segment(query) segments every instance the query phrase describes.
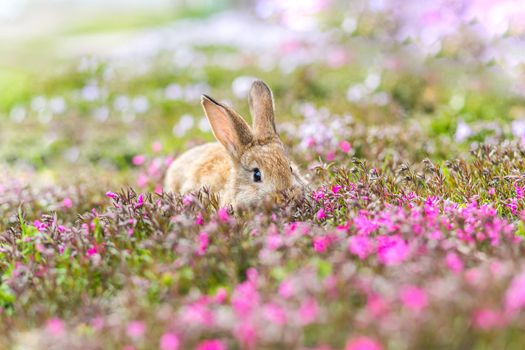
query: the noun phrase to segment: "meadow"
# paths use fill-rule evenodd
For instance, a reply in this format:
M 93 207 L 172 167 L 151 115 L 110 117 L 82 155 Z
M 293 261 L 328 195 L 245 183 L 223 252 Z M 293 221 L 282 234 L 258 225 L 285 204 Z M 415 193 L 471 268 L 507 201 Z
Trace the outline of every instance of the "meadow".
M 17 58 L 0 57 L 0 349 L 201 349 L 334 349 L 357 350 L 416 349 L 523 349 L 525 342 L 525 123 L 525 14 L 520 1 L 402 1 L 300 1 L 259 0 L 245 6 L 233 0 L 182 6 L 171 11 L 125 15 L 108 25 L 108 13 L 40 40 L 17 44 Z M 205 190 L 183 195 L 163 192 L 163 174 L 176 156 L 188 148 L 214 139 L 199 102 L 202 93 L 231 104 L 249 119 L 247 93 L 253 79 L 264 79 L 274 91 L 278 132 L 312 188 L 302 200 L 280 204 L 264 201 L 256 208 L 237 213 L 218 205 L 217 196 Z

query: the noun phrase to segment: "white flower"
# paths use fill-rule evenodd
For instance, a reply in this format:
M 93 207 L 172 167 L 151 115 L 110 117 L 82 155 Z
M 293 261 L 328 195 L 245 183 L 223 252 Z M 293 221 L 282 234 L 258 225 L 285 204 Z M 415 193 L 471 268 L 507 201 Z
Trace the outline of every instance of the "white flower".
M 251 85 L 256 78 L 255 78 L 251 76 L 241 76 L 237 78 L 232 82 L 232 91 L 236 97 L 242 99 L 247 97 L 250 89 Z
M 455 135 L 455 139 L 457 142 L 461 142 L 465 141 L 468 137 L 472 135 L 472 130 L 468 124 L 467 124 L 462 120 L 461 119 L 458 123 Z

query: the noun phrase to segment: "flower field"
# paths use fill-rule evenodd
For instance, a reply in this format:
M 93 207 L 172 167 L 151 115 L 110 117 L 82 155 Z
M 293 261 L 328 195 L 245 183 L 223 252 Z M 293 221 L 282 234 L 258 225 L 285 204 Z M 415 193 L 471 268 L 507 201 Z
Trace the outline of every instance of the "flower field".
M 525 13 L 521 1 L 402 1 L 300 1 L 259 0 L 235 10 L 235 2 L 221 2 L 225 8 L 181 8 L 167 25 L 126 28 L 126 44 L 54 61 L 53 69 L 38 71 L 9 66 L 9 88 L 0 97 L 0 349 L 201 349 L 334 349 L 357 350 L 418 349 L 523 349 L 525 342 L 525 58 L 519 48 L 525 47 Z M 258 207 L 234 213 L 227 207 L 219 207 L 216 195 L 205 190 L 185 195 L 163 192 L 163 175 L 174 158 L 188 148 L 214 139 L 199 102 L 203 92 L 233 105 L 241 114 L 248 116 L 247 92 L 254 78 L 264 79 L 274 91 L 279 134 L 311 186 L 304 199 L 278 205 L 264 200 Z M 73 40 L 102 40 L 98 28 L 97 35 L 84 28 L 82 33 L 57 35 L 55 46 L 61 50 Z M 0 58 L 0 77 L 5 70 Z

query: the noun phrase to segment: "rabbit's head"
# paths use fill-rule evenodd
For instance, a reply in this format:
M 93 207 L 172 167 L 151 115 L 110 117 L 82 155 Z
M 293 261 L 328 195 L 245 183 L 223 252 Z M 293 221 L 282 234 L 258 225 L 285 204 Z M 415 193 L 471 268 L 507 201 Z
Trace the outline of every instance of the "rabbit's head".
M 263 81 L 255 81 L 251 87 L 249 95 L 249 104 L 254 126 L 249 126 L 239 114 L 231 108 L 219 103 L 206 95 L 202 95 L 202 106 L 211 125 L 214 136 L 225 148 L 231 158 L 232 167 L 224 201 L 237 207 L 243 205 L 253 205 L 270 197 L 278 200 L 282 200 L 284 192 L 297 198 L 303 194 L 306 184 L 295 165 L 286 156 L 285 149 L 276 130 L 274 116 L 274 102 L 270 88 Z

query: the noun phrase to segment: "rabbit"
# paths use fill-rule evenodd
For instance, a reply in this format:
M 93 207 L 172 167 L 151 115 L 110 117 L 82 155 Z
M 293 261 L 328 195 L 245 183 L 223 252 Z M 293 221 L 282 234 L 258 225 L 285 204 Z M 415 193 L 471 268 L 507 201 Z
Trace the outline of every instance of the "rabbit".
M 204 187 L 219 195 L 219 206 L 231 205 L 236 209 L 242 206 L 253 206 L 269 197 L 279 202 L 283 199 L 282 192 L 288 192 L 294 198 L 299 198 L 304 195 L 307 185 L 297 166 L 287 158 L 285 148 L 276 130 L 274 112 L 274 102 L 271 90 L 262 80 L 255 80 L 251 86 L 249 93 L 249 106 L 253 121 L 252 129 L 236 111 L 206 95 L 201 95 L 201 103 L 211 127 L 213 134 L 218 142 L 204 144 L 190 149 L 174 160 L 168 169 L 165 178 L 165 190 L 183 194 L 196 191 Z

